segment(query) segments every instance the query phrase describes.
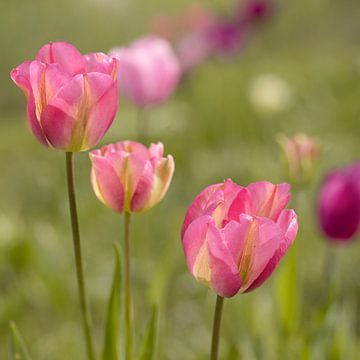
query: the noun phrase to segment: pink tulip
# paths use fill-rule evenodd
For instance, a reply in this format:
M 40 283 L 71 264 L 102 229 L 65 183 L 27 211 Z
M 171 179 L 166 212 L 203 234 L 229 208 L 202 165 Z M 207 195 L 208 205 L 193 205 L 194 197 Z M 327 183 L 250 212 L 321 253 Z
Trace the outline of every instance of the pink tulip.
M 262 284 L 272 273 L 294 240 L 298 229 L 297 217 L 294 211 L 285 209 L 290 197 L 288 184 L 274 185 L 268 182 L 255 182 L 244 188 L 227 179 L 225 182 L 209 186 L 198 195 L 188 209 L 182 228 L 182 241 L 189 270 L 196 279 L 212 289 L 219 295 L 223 297 L 231 297 L 238 293 L 242 293 L 252 291 Z
M 92 168 L 91 179 L 93 188 L 96 195 L 104 204 L 116 212 L 134 212 L 134 213 L 146 211 L 160 202 L 165 195 L 169 187 L 174 171 L 175 164 L 172 156 L 163 157 L 164 148 L 162 143 L 152 144 L 148 149 L 140 143 L 129 141 L 123 141 L 118 143 L 105 146 L 90 153 L 90 158 L 92 162 Z
M 163 103 L 172 95 L 178 83 L 181 73 L 180 64 L 170 44 L 167 40 L 152 36 L 148 36 L 137 41 L 127 48 L 115 48 L 110 51 L 111 55 L 117 58 L 119 66 L 118 79 L 120 93 L 140 107 L 156 105 Z
M 345 243 L 350 241 L 355 238 L 360 228 L 360 163 L 335 170 L 328 174 L 320 190 L 318 201 L 318 206 L 319 222 L 322 230 L 327 237 L 337 243 Z
M 290 137 L 281 134 L 278 138 L 278 141 L 282 149 L 286 159 L 287 170 L 291 183 L 299 185 L 305 185 L 311 181 L 315 173 L 318 166 L 321 154 L 321 148 L 316 138 L 300 133 Z
M 64 42 L 56 42 L 45 45 L 40 49 L 34 61 L 26 61 L 11 72 L 11 78 L 24 92 L 27 98 L 27 115 L 30 127 L 34 135 L 43 145 L 53 148 L 73 152 L 86 150 L 96 145 L 103 137 L 114 120 L 117 111 L 118 103 L 116 80 L 117 65 L 116 60 L 100 53 L 83 55 L 72 45 Z

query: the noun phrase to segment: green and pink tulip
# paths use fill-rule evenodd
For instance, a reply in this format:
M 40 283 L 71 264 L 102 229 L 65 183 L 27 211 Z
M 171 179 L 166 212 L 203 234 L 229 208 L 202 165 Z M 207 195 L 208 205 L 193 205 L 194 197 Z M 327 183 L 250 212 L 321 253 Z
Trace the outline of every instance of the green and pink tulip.
M 11 78 L 24 92 L 27 98 L 27 115 L 30 127 L 36 138 L 45 146 L 70 152 L 83 151 L 95 146 L 103 137 L 113 122 L 118 108 L 118 93 L 116 80 L 117 68 L 117 60 L 100 53 L 87 54 L 83 56 L 73 45 L 63 42 L 45 44 L 39 51 L 34 60 L 24 62 L 11 72 Z
M 273 272 L 284 255 L 295 239 L 298 229 L 297 217 L 294 211 L 285 208 L 290 198 L 289 184 L 274 185 L 268 182 L 257 182 L 244 187 L 238 185 L 229 180 L 222 183 L 209 186 L 198 195 L 188 209 L 182 229 L 182 241 L 189 270 L 198 281 L 213 289 L 220 297 L 231 297 L 237 294 L 252 291 L 262 284 Z
M 132 213 L 143 212 L 153 207 L 165 196 L 171 181 L 174 171 L 175 166 L 173 157 L 170 155 L 163 157 L 164 148 L 162 143 L 153 144 L 148 148 L 138 142 L 126 141 L 105 146 L 98 150 L 94 150 L 90 154 L 92 165 L 91 179 L 93 188 L 96 195 L 106 206 L 119 213 L 126 212 Z

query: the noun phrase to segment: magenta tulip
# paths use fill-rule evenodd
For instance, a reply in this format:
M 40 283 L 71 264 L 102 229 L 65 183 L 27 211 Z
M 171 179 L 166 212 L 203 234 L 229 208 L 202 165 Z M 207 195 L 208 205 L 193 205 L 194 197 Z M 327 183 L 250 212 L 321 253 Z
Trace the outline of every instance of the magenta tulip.
M 119 66 L 118 79 L 120 94 L 128 98 L 139 107 L 151 106 L 160 104 L 168 100 L 176 88 L 181 74 L 180 64 L 170 44 L 167 40 L 153 36 L 149 36 L 136 41 L 129 48 L 115 48 L 110 52 L 112 56 L 117 57 Z
M 86 150 L 96 145 L 103 137 L 114 120 L 118 105 L 118 100 L 116 80 L 117 64 L 116 60 L 100 53 L 83 55 L 72 45 L 64 42 L 57 42 L 44 45 L 40 50 L 33 61 L 26 61 L 11 72 L 11 78 L 24 92 L 27 98 L 27 115 L 32 132 L 43 145 L 69 152 L 74 152 Z
M 330 173 L 326 178 L 320 190 L 318 201 L 318 206 L 319 222 L 324 233 L 327 237 L 336 242 L 346 242 L 355 238 L 359 230 L 360 224 L 360 163 L 355 165 L 335 170 Z
M 182 241 L 189 270 L 196 279 L 212 289 L 222 297 L 231 297 L 238 293 L 242 293 L 252 291 L 262 284 L 272 273 L 294 240 L 298 229 L 297 217 L 294 211 L 285 209 L 290 197 L 288 184 L 274 185 L 268 182 L 257 182 L 244 187 L 238 185 L 228 179 L 223 183 L 212 185 L 203 190 L 195 199 L 188 209 L 182 228 Z
M 92 170 L 91 179 L 93 188 L 96 195 L 104 204 L 116 212 L 128 212 L 132 213 L 143 212 L 149 209 L 162 200 L 166 193 L 170 184 L 174 171 L 174 161 L 172 156 L 163 157 L 164 148 L 162 143 L 152 144 L 148 149 L 140 143 L 129 141 L 125 141 L 106 146 L 91 152 L 90 156 L 92 163 Z
M 265 20 L 270 17 L 274 10 L 274 5 L 271 1 L 265 0 L 248 0 L 244 2 L 242 1 L 240 5 L 239 16 L 240 21 L 243 21 L 251 24 Z

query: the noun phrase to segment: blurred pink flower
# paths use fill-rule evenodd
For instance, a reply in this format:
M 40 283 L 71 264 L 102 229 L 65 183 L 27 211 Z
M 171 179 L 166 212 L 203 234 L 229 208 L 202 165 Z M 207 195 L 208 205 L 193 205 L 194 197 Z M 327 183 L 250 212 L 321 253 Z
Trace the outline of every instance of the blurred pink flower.
M 192 69 L 204 62 L 212 53 L 212 48 L 210 44 L 206 35 L 202 33 L 192 33 L 183 37 L 177 44 L 176 49 L 179 59 L 181 66 L 183 72 L 187 72 Z
M 278 141 L 286 158 L 288 174 L 290 181 L 294 184 L 301 185 L 305 185 L 310 182 L 313 177 L 318 165 L 320 159 L 321 151 L 320 145 L 316 139 L 305 134 L 300 133 L 290 137 L 283 135 L 278 135 Z
M 101 53 L 82 55 L 73 45 L 63 42 L 45 44 L 40 50 L 33 61 L 26 61 L 11 71 L 11 78 L 24 92 L 27 98 L 27 115 L 32 132 L 41 143 L 46 146 L 71 152 L 86 150 L 96 145 L 102 138 L 114 120 L 118 106 L 118 98 L 116 81 L 117 61 Z
M 248 0 L 244 2 L 242 1 L 239 7 L 238 16 L 240 21 L 248 22 L 249 23 L 253 23 L 265 20 L 269 18 L 272 14 L 274 10 L 274 5 L 272 1 L 268 0 Z
M 246 27 L 233 21 L 220 21 L 220 20 L 210 28 L 209 28 L 206 34 L 207 40 L 211 49 L 213 53 L 221 55 L 232 55 L 237 53 L 242 48 L 245 43 L 247 36 Z
M 188 209 L 182 228 L 182 241 L 188 266 L 190 271 L 196 279 L 211 288 L 219 295 L 225 297 L 231 297 L 238 293 L 242 293 L 252 291 L 262 284 L 272 273 L 294 240 L 298 229 L 297 217 L 294 211 L 285 209 L 290 197 L 288 184 L 274 185 L 268 182 L 255 182 L 244 188 L 227 179 L 225 182 L 209 186 L 198 195 Z
M 98 150 L 95 150 L 90 153 L 90 158 L 92 162 L 91 180 L 94 191 L 99 200 L 103 202 L 106 206 L 119 213 L 126 212 L 144 212 L 157 204 L 165 196 L 171 181 L 174 172 L 175 164 L 172 156 L 163 157 L 164 148 L 162 143 L 152 144 L 148 149 L 140 143 L 129 141 L 123 141 L 118 143 L 105 146 Z
M 335 170 L 328 174 L 320 190 L 318 198 L 318 212 L 320 225 L 325 235 L 334 241 L 341 242 L 346 242 L 354 238 L 358 233 L 360 225 L 360 163 Z
M 160 104 L 166 101 L 173 93 L 178 83 L 181 73 L 180 64 L 170 44 L 167 40 L 153 36 L 148 36 L 134 42 L 129 48 L 114 48 L 109 53 L 118 60 L 119 69 L 118 74 L 118 79 L 120 94 L 127 97 L 139 107 L 151 106 Z

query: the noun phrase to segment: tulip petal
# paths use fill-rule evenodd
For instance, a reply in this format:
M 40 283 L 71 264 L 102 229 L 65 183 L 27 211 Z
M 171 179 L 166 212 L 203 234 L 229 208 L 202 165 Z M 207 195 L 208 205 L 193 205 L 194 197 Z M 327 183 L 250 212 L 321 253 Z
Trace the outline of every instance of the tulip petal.
M 96 145 L 101 140 L 112 124 L 115 118 L 118 108 L 118 90 L 116 82 L 114 82 L 110 76 L 105 75 L 98 73 L 89 73 L 87 77 L 92 99 L 90 100 L 91 107 L 84 137 L 83 147 L 90 148 Z
M 181 232 L 181 237 L 183 237 L 185 232 L 187 228 L 195 219 L 204 215 L 211 215 L 216 208 L 221 202 L 223 197 L 221 190 L 223 186 L 223 183 L 219 183 L 207 187 L 197 196 L 191 204 L 185 216 Z
M 209 257 L 209 263 L 211 271 L 211 283 L 212 287 L 216 293 L 223 297 L 232 297 L 238 292 L 242 285 L 241 278 L 239 274 L 238 267 L 234 257 L 227 245 L 228 242 L 233 244 L 236 242 L 241 246 L 241 241 L 244 239 L 241 236 L 242 229 L 240 227 L 236 227 L 236 232 L 233 226 L 235 224 L 230 225 L 231 229 L 230 232 L 224 229 L 219 231 L 213 223 L 208 224 L 207 242 Z
M 92 162 L 92 171 L 91 180 L 94 191 L 97 196 L 105 205 L 109 207 L 116 212 L 122 213 L 124 204 L 124 190 L 119 178 L 117 174 L 114 169 L 106 158 L 99 156 L 96 152 L 92 152 L 90 155 Z
M 100 52 L 96 53 L 89 53 L 83 56 L 85 61 L 86 71 L 87 73 L 94 72 L 98 72 L 106 74 L 110 76 L 115 80 L 117 76 L 117 60 L 103 53 Z
M 139 212 L 146 209 L 148 203 L 151 195 L 151 191 L 154 185 L 153 168 L 150 161 L 146 161 L 143 172 L 138 182 L 134 193 L 132 197 L 130 207 L 132 212 Z
M 277 224 L 280 228 L 283 234 L 279 248 L 275 252 L 273 256 L 265 268 L 255 281 L 246 289 L 246 292 L 250 292 L 263 284 L 266 279 L 271 275 L 284 255 L 292 244 L 297 234 L 298 229 L 297 216 L 293 210 L 283 210 L 280 215 Z
M 72 76 L 85 72 L 85 61 L 83 57 L 79 51 L 72 45 L 68 43 L 64 42 L 55 42 L 53 43 L 49 43 L 43 46 L 39 51 L 36 56 L 36 60 L 46 63 L 50 64 L 55 63 L 59 65 L 62 69 Z
M 103 136 L 108 129 L 114 119 L 117 109 L 117 99 L 115 86 L 111 78 L 107 75 L 99 73 L 91 73 L 84 75 L 77 75 L 64 85 L 54 98 L 50 100 L 48 105 L 42 113 L 41 122 L 45 134 L 52 146 L 69 151 L 83 151 L 95 145 Z
M 250 184 L 247 188 L 250 192 L 253 204 L 252 215 L 255 216 L 266 217 L 276 221 L 279 216 L 281 212 L 286 206 L 290 198 L 290 186 L 286 183 L 275 185 L 269 182 L 264 181 Z
M 213 219 L 209 216 L 203 216 L 198 218 L 188 226 L 182 238 L 182 241 L 186 259 L 189 270 L 197 280 L 210 287 L 211 275 L 208 259 L 208 253 L 206 241 L 208 228 L 208 224 L 213 223 Z
M 153 161 L 153 185 L 151 189 L 151 195 L 148 201 L 142 211 L 144 211 L 154 206 L 162 200 L 168 190 L 174 173 L 175 167 L 175 163 L 173 158 L 170 154 L 167 158 L 162 158 L 158 159 L 155 163 Z
M 31 90 L 30 79 L 30 67 L 31 61 L 26 61 L 20 65 L 16 68 L 12 70 L 10 74 L 11 78 L 16 84 L 18 86 L 25 92 L 26 96 L 30 95 Z
M 245 292 L 260 275 L 273 257 L 275 253 L 279 248 L 284 236 L 281 231 L 279 226 L 271 220 L 266 218 L 254 217 L 247 215 L 241 215 L 241 223 L 247 226 L 247 232 L 245 236 L 245 243 L 239 265 L 239 269 L 243 284 L 240 291 Z

